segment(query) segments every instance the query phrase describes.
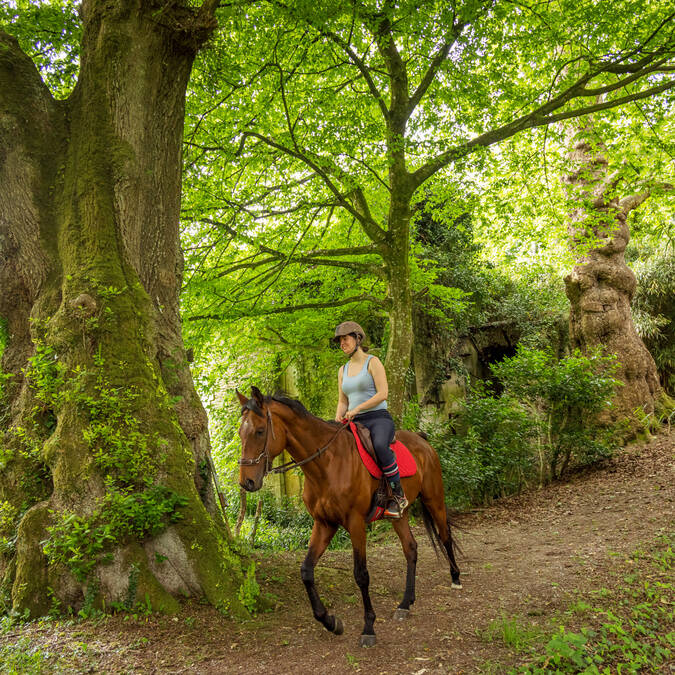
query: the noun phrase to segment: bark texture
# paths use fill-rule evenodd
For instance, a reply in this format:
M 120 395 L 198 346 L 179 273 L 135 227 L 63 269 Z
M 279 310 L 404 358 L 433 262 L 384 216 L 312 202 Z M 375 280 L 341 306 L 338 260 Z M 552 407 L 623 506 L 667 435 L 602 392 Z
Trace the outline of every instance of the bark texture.
M 2 454 L 0 461 L 0 532 L 8 543 L 1 561 L 5 605 L 38 616 L 54 605 L 75 607 L 149 600 L 154 608 L 174 609 L 177 596 L 203 596 L 224 609 L 240 611 L 237 589 L 242 580 L 238 558 L 232 553 L 215 501 L 205 461 L 209 448 L 206 414 L 194 389 L 183 346 L 178 302 L 182 268 L 178 231 L 185 90 L 195 54 L 216 26 L 211 2 L 196 10 L 181 3 L 84 0 L 81 9 L 83 27 L 80 76 L 71 97 L 56 102 L 13 36 L 0 32 L 0 315 L 7 323 L 9 338 L 2 360 L 2 371 L 11 376 L 3 385 Z
M 591 248 L 579 258 L 571 273 L 565 278 L 566 292 L 571 304 L 570 319 L 570 345 L 584 352 L 601 347 L 604 352 L 616 354 L 621 366 L 616 376 L 625 385 L 618 388 L 613 409 L 610 414 L 613 421 L 633 417 L 637 409 L 652 413 L 660 391 L 657 369 L 653 359 L 637 333 L 631 316 L 630 303 L 636 288 L 636 278 L 626 263 L 624 254 L 630 235 L 627 220 L 629 213 L 648 198 L 649 191 L 623 197 L 618 192 L 619 174 L 609 174 L 602 142 L 594 134 L 590 125 L 576 129 L 569 158 L 573 169 L 563 180 L 577 206 L 570 215 L 568 228 L 571 244 L 577 250 Z

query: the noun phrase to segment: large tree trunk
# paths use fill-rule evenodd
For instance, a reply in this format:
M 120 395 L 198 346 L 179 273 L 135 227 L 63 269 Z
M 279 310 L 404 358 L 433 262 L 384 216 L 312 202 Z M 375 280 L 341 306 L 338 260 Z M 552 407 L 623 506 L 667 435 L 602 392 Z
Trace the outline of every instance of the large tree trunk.
M 177 595 L 205 597 L 218 606 L 239 612 L 240 564 L 229 548 L 222 519 L 216 509 L 205 461 L 209 448 L 206 415 L 195 392 L 183 348 L 178 303 L 182 263 L 178 234 L 182 135 L 185 91 L 195 52 L 216 26 L 211 11 L 188 9 L 180 3 L 84 0 L 80 77 L 68 101 L 55 101 L 14 38 L 0 32 L 0 315 L 8 324 L 9 341 L 2 358 L 3 371 L 12 375 L 3 392 L 7 415 L 0 416 L 3 450 L 0 480 L 0 522 L 8 542 L 16 535 L 15 551 L 5 545 L 2 566 L 5 603 L 36 616 L 46 611 L 53 602 L 77 608 L 86 600 L 95 606 L 148 600 L 154 608 L 174 609 Z
M 578 206 L 572 212 L 568 227 L 572 245 L 582 252 L 571 273 L 565 278 L 566 292 L 571 304 L 570 321 L 570 345 L 584 352 L 600 347 L 605 353 L 616 354 L 621 366 L 616 376 L 625 386 L 619 387 L 610 417 L 614 420 L 633 417 L 636 410 L 641 408 L 645 413 L 653 412 L 660 388 L 655 362 L 635 330 L 629 306 L 636 286 L 635 276 L 625 262 L 624 253 L 630 236 L 627 220 L 628 214 L 650 196 L 648 191 L 620 199 L 617 193 L 618 175 L 609 175 L 602 145 L 588 126 L 577 131 L 569 157 L 574 170 L 562 181 L 567 184 L 570 196 Z M 586 252 L 583 248 L 590 239 L 592 248 Z
M 390 169 L 391 181 L 394 186 L 389 215 L 389 232 L 390 242 L 383 254 L 388 280 L 388 294 L 387 301 L 390 331 L 385 364 L 389 386 L 388 407 L 396 422 L 400 423 L 404 410 L 406 387 L 406 378 L 410 364 L 413 341 L 413 313 L 409 253 L 410 249 L 409 234 L 410 213 L 409 206 L 409 191 L 400 186 L 406 176 L 401 168 L 394 176 L 394 168 Z

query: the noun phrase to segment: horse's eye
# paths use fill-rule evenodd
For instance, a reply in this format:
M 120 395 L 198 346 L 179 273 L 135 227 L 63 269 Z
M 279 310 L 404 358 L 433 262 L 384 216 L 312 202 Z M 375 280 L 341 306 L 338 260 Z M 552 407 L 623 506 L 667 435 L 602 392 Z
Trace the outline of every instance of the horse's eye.
M 264 432 L 264 428 L 260 428 L 256 430 L 256 435 L 258 436 L 262 436 Z

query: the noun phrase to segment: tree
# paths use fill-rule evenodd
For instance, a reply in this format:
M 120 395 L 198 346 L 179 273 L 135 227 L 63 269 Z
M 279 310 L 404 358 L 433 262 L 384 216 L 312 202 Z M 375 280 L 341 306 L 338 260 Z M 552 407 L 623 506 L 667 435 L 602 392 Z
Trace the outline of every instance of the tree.
M 9 21 L 0 35 L 0 314 L 8 329 L 2 364 L 3 401 L 0 488 L 3 540 L 1 573 L 6 605 L 34 616 L 58 606 L 133 605 L 137 596 L 157 608 L 175 608 L 175 595 L 204 596 L 215 605 L 237 613 L 242 607 L 236 593 L 243 576 L 213 498 L 206 462 L 209 446 L 206 416 L 193 386 L 182 340 L 178 301 L 182 266 L 178 227 L 181 192 L 181 150 L 185 93 L 195 55 L 216 28 L 215 0 L 195 6 L 188 2 L 83 0 L 77 11 L 69 1 L 45 6 L 19 2 L 22 12 L 4 8 Z M 49 42 L 67 33 L 80 41 L 56 53 L 80 59 L 76 85 L 65 99 L 54 98 L 45 84 L 59 78 L 58 65 L 41 63 Z M 44 66 L 43 78 L 28 53 Z M 68 76 L 77 71 L 70 62 Z
M 190 180 L 210 195 L 184 217 L 207 225 L 211 233 L 198 240 L 206 253 L 195 266 L 219 265 L 213 287 L 218 289 L 225 272 L 235 273 L 242 289 L 263 280 L 259 289 L 247 296 L 254 305 L 250 314 L 341 306 L 365 301 L 387 312 L 390 326 L 386 361 L 393 413 L 400 415 L 412 341 L 412 307 L 415 295 L 430 284 L 416 283 L 410 236 L 412 206 L 432 177 L 454 182 L 467 158 L 528 129 L 606 110 L 672 90 L 674 43 L 672 14 L 652 3 L 626 0 L 605 8 L 600 22 L 596 3 L 562 0 L 542 6 L 537 3 L 365 1 L 344 3 L 269 0 L 248 9 L 245 22 L 234 9 L 223 20 L 226 26 L 206 56 L 195 84 L 194 116 L 188 130 Z M 296 265 L 331 265 L 370 279 L 328 300 L 264 303 L 271 284 Z M 320 222 L 343 233 L 344 240 L 332 248 L 317 244 L 318 235 L 302 241 Z M 191 317 L 223 319 L 233 294 L 221 291 L 221 298 Z M 236 248 L 229 267 L 222 264 L 223 249 L 214 243 L 243 237 L 250 246 Z M 270 223 L 285 222 L 278 247 L 267 241 Z
M 662 392 L 655 362 L 635 329 L 630 306 L 636 287 L 635 275 L 626 263 L 624 253 L 630 237 L 627 221 L 629 214 L 647 200 L 654 190 L 673 187 L 647 182 L 639 192 L 622 196 L 620 192 L 621 169 L 610 173 L 602 141 L 588 123 L 575 130 L 569 158 L 572 170 L 564 179 L 575 207 L 570 215 L 568 227 L 572 246 L 581 250 L 577 263 L 565 279 L 567 295 L 570 301 L 570 343 L 586 353 L 601 348 L 609 353 L 618 355 L 620 367 L 615 376 L 625 385 L 618 389 L 612 413 L 614 419 L 632 418 L 639 408 L 647 414 L 653 413 L 659 397 Z

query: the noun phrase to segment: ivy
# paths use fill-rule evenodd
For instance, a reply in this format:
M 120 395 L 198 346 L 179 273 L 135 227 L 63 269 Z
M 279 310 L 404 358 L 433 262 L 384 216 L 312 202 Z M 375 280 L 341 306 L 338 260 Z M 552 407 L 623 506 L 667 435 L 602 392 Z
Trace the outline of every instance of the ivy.
M 44 440 L 40 430 L 53 432 L 58 414 L 68 405 L 87 420 L 82 432 L 82 439 L 104 479 L 106 493 L 89 517 L 66 512 L 56 515 L 57 522 L 47 529 L 49 536 L 42 544 L 44 552 L 51 564 L 64 564 L 80 582 L 87 580 L 95 566 L 111 560 L 110 550 L 127 541 L 138 540 L 159 534 L 168 524 L 182 519 L 181 509 L 188 500 L 166 487 L 156 484 L 159 469 L 165 460 L 167 443 L 157 432 L 147 433 L 144 422 L 135 415 L 143 392 L 135 386 L 115 386 L 108 378 L 109 367 L 100 350 L 92 355 L 93 368 L 68 368 L 58 357 L 57 350 L 39 340 L 26 372 L 37 402 L 31 418 L 32 429 L 14 428 L 13 432 L 29 456 L 39 459 Z M 110 295 L 118 291 L 105 289 Z
M 85 581 L 95 566 L 102 562 L 108 562 L 112 559 L 108 552 L 113 546 L 132 539 L 138 540 L 159 534 L 170 523 L 176 522 L 183 517 L 179 509 L 187 504 L 187 499 L 162 486 L 152 486 L 142 492 L 120 491 L 111 488 L 101 502 L 101 508 L 87 518 L 71 513 L 61 513 L 57 524 L 47 528 L 50 537 L 42 543 L 44 552 L 51 564 L 64 563 L 79 581 Z

